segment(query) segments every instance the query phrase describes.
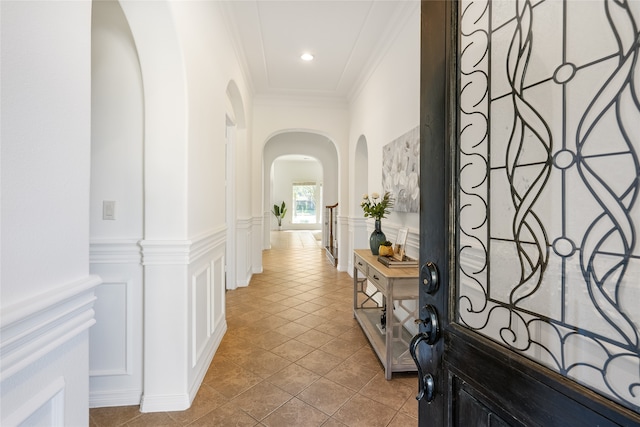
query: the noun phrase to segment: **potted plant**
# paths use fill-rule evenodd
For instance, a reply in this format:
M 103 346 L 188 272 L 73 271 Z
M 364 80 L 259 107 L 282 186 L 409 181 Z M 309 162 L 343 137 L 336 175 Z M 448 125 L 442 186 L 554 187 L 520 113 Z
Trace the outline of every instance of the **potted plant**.
M 375 228 L 370 237 L 370 248 L 373 255 L 379 255 L 379 248 L 381 243 L 387 240 L 381 229 L 381 219 L 386 217 L 393 206 L 394 200 L 389 192 L 386 192 L 382 197 L 377 193 L 372 193 L 370 198 L 368 194 L 363 195 L 361 206 L 364 213 L 364 217 L 372 217 L 376 221 L 374 222 Z
M 273 215 L 276 217 L 278 224 L 278 228 L 281 229 L 282 225 L 281 223 L 284 218 L 287 211 L 286 205 L 284 201 L 283 201 L 279 207 L 277 204 L 274 204 L 272 211 Z

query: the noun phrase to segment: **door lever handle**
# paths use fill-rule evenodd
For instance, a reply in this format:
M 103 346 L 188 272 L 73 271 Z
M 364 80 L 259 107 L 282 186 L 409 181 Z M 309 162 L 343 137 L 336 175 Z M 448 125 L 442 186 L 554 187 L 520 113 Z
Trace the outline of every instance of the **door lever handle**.
M 416 400 L 420 401 L 425 397 L 427 402 L 431 402 L 435 396 L 435 382 L 432 375 L 429 373 L 423 374 L 422 368 L 417 358 L 416 352 L 419 344 L 427 339 L 429 334 L 423 332 L 413 337 L 413 338 L 410 344 L 410 353 L 417 367 L 419 384 L 418 385 L 418 393 L 416 396 Z
M 419 391 L 416 399 L 421 401 L 424 397 L 427 402 L 431 402 L 435 396 L 435 382 L 433 376 L 429 373 L 424 374 L 420 363 L 417 357 L 417 349 L 420 343 L 424 342 L 432 346 L 439 338 L 440 330 L 437 311 L 433 305 L 426 305 L 424 308 L 426 315 L 426 319 L 416 319 L 414 324 L 423 325 L 424 331 L 414 336 L 409 346 L 410 354 L 417 367 L 419 383 L 418 385 Z

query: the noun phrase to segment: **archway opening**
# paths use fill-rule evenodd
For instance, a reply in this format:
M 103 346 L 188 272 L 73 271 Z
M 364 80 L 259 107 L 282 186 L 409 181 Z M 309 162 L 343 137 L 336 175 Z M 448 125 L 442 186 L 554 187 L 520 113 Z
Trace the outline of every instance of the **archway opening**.
M 249 202 L 238 197 L 237 187 L 238 183 L 237 171 L 245 169 L 238 163 L 237 154 L 237 144 L 243 142 L 246 128 L 244 106 L 240 92 L 235 82 L 230 80 L 226 89 L 227 101 L 225 146 L 225 204 L 226 208 L 225 215 L 226 233 L 225 256 L 226 270 L 225 285 L 226 289 L 235 289 L 240 285 L 249 284 L 246 275 L 247 267 L 241 263 L 247 258 L 238 252 L 246 253 L 247 242 L 244 236 L 240 242 L 237 220 L 239 210 L 243 210 L 243 206 L 248 206 Z
M 284 201 L 292 210 L 288 210 L 288 221 L 283 222 L 283 228 L 287 229 L 323 228 L 325 220 L 323 206 L 338 203 L 338 155 L 334 142 L 326 136 L 311 131 L 286 131 L 277 134 L 268 139 L 263 150 L 263 167 L 264 223 L 263 248 L 267 249 L 271 247 L 271 230 L 278 227 L 272 211 L 273 204 Z M 294 184 L 301 192 L 300 197 L 294 196 Z M 327 246 L 329 237 L 323 233 L 323 245 Z M 282 173 L 282 178 L 278 177 L 277 169 Z M 313 214 L 308 210 L 314 204 Z M 307 171 L 299 171 L 306 166 Z M 315 222 L 319 217 L 321 222 Z M 287 165 L 281 169 L 278 167 Z

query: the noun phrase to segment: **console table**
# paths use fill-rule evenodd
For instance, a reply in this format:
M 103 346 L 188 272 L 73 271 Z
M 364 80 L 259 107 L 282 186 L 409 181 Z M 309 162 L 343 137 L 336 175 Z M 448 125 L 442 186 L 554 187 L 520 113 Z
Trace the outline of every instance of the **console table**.
M 415 328 L 414 320 L 418 318 L 419 272 L 417 267 L 401 268 L 389 268 L 378 261 L 377 256 L 372 255 L 369 249 L 354 250 L 354 315 L 383 365 L 385 370 L 385 379 L 390 380 L 393 372 L 402 372 L 417 371 L 409 352 L 409 345 L 412 338 L 411 330 Z M 386 316 L 383 316 L 383 310 L 386 306 Z M 369 281 L 373 287 L 366 286 Z

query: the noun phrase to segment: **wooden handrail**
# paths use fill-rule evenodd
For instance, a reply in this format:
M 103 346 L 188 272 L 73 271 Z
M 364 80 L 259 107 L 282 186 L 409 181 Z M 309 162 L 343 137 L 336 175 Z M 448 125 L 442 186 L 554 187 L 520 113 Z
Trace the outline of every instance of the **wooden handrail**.
M 329 246 L 332 251 L 334 247 L 333 244 L 333 209 L 337 207 L 339 203 L 337 203 L 333 205 L 329 205 L 325 206 L 330 210 L 330 225 L 329 229 L 330 231 L 329 242 Z

